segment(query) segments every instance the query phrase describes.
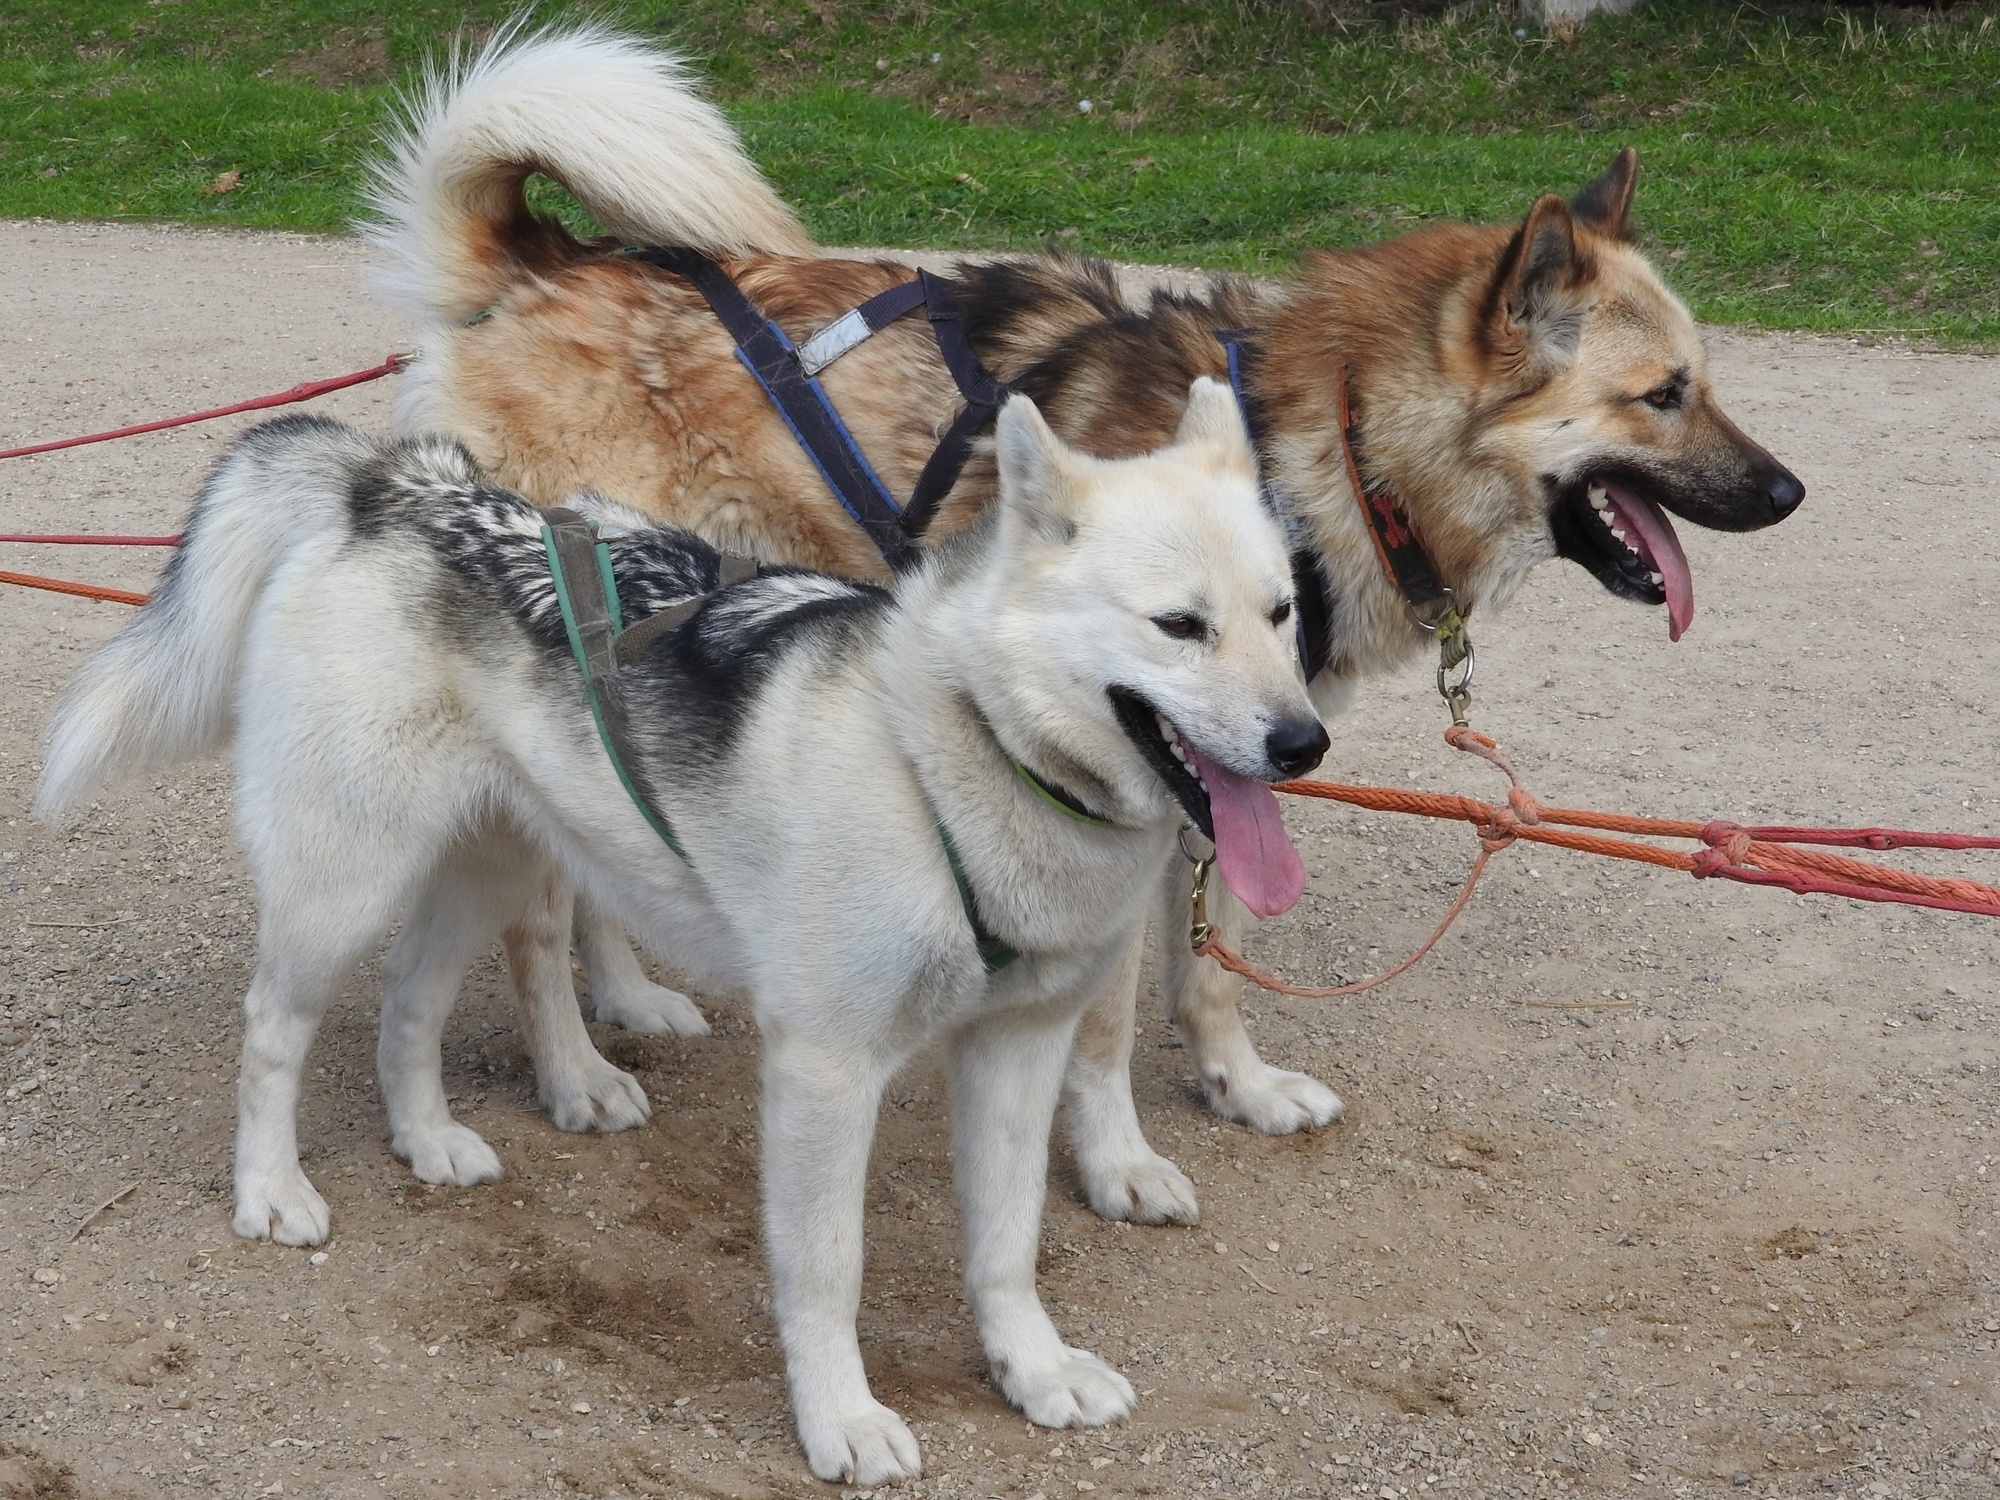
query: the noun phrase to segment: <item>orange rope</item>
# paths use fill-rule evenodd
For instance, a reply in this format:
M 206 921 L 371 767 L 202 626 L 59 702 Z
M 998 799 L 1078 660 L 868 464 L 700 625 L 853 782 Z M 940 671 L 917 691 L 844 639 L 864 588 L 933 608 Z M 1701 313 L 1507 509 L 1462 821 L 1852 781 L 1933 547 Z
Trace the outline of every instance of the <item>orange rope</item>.
M 8 584 L 85 598 L 141 606 L 148 602 L 149 596 L 145 594 L 90 584 L 10 572 L 0 572 L 0 584 Z
M 1702 823 L 1541 806 L 1525 788 L 1492 739 L 1456 725 L 1444 735 L 1451 747 L 1486 759 L 1510 779 L 1507 802 L 1497 805 L 1460 795 L 1306 780 L 1277 783 L 1274 790 L 1385 812 L 1406 813 L 1471 823 L 1480 838 L 1480 852 L 1458 895 L 1430 936 L 1404 961 L 1378 977 L 1334 988 L 1297 987 L 1261 973 L 1211 932 L 1193 950 L 1267 990 L 1308 999 L 1355 995 L 1405 973 L 1432 949 L 1466 907 L 1491 855 L 1519 840 L 1649 864 L 1705 878 L 1713 876 L 1863 900 L 1897 902 L 2000 917 L 2000 888 L 1971 880 L 1932 877 L 1817 850 L 1792 847 L 1801 842 L 1882 848 L 1908 846 L 1957 848 L 2000 847 L 2000 838 L 1874 829 L 1746 828 L 1722 821 Z M 1708 847 L 1690 853 L 1603 835 L 1604 831 L 1696 840 Z

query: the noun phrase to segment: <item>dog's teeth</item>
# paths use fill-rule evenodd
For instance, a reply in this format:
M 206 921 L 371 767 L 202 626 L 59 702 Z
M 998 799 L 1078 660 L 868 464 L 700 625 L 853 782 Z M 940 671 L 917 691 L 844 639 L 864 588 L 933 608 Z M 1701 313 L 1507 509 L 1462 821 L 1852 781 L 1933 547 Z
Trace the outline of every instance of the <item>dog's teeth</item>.
M 1163 715 L 1156 713 L 1156 722 L 1162 738 L 1171 745 L 1178 745 L 1179 739 L 1177 732 L 1172 724 Z
M 1170 749 L 1175 758 L 1183 764 L 1187 764 L 1189 759 L 1186 750 L 1178 741 L 1170 742 Z
M 1588 489 L 1588 498 L 1592 506 L 1599 511 L 1606 511 L 1609 507 L 1608 494 L 1604 487 L 1593 485 Z
M 1664 581 L 1663 574 L 1657 571 L 1653 571 L 1648 574 L 1650 582 L 1656 586 L 1663 585 Z

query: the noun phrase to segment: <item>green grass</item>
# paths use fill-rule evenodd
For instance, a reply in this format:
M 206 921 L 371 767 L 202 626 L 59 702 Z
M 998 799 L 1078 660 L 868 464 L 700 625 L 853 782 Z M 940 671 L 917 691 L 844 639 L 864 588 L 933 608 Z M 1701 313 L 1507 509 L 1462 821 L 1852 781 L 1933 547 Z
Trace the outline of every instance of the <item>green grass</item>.
M 1000 249 L 1055 243 L 1133 258 L 1256 268 L 1286 265 L 1304 248 L 1365 240 L 1435 216 L 1512 219 L 1542 190 L 1573 190 L 1626 142 L 1641 150 L 1641 229 L 1703 317 L 1777 327 L 1911 332 L 1948 342 L 2000 343 L 2000 17 L 1993 0 L 1967 0 L 1935 15 L 1816 4 L 1746 7 L 1653 0 L 1630 19 L 1594 22 L 1571 40 L 1526 33 L 1499 7 L 1476 2 L 1430 19 L 1393 16 L 1340 0 L 1189 0 L 811 0 L 633 0 L 618 18 L 694 50 L 764 166 L 822 239 L 833 242 Z M 345 226 L 394 83 L 463 26 L 478 32 L 512 7 L 343 0 L 14 0 L 0 17 L 0 216 L 139 217 L 324 231 Z M 232 192 L 206 192 L 225 171 L 242 174 Z

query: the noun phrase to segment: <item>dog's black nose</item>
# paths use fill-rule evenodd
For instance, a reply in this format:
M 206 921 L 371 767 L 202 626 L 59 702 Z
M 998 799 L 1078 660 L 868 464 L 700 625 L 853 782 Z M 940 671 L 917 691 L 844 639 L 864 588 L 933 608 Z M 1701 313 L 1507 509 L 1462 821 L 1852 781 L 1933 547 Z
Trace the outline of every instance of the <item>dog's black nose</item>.
M 1777 466 L 1763 477 L 1762 488 L 1774 516 L 1779 519 L 1786 517 L 1804 500 L 1805 492 L 1802 482 L 1788 470 Z
M 1304 774 L 1318 765 L 1330 744 L 1327 732 L 1317 719 L 1303 718 L 1282 722 L 1267 735 L 1266 750 L 1268 761 L 1284 777 L 1289 778 Z

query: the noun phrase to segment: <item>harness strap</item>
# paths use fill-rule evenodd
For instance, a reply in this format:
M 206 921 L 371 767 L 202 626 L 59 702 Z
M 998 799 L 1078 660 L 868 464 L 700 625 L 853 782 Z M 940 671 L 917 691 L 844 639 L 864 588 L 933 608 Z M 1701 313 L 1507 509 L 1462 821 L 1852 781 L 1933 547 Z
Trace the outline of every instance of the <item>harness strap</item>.
M 544 511 L 543 544 L 569 645 L 581 672 L 585 696 L 605 752 L 624 789 L 654 832 L 685 863 L 690 859 L 645 786 L 629 742 L 628 727 L 619 703 L 604 691 L 605 680 L 616 673 L 622 620 L 608 546 L 598 538 L 594 524 L 572 510 L 555 508 Z
M 930 323 L 945 364 L 966 404 L 948 428 L 916 481 L 903 521 L 905 533 L 916 539 L 925 533 L 943 499 L 955 485 L 972 450 L 973 442 L 991 426 L 1009 389 L 990 375 L 972 348 L 948 280 L 920 270 L 917 284 L 922 288 Z
M 873 541 L 893 571 L 904 571 L 916 561 L 916 549 L 903 528 L 901 512 L 817 381 L 805 368 L 798 352 L 782 329 L 767 317 L 712 257 L 685 247 L 650 246 L 629 251 L 630 255 L 687 279 L 705 299 L 737 344 L 737 358 L 760 384 L 836 498 Z
M 1318 549 L 1309 545 L 1293 549 L 1290 559 L 1296 598 L 1298 651 L 1309 683 L 1331 662 L 1334 603 Z M 1267 479 L 1263 478 L 1263 436 L 1258 418 L 1244 388 L 1244 369 L 1247 359 L 1245 341 L 1256 330 L 1239 328 L 1215 330 L 1215 337 L 1223 344 L 1227 356 L 1229 381 L 1258 459 L 1261 486 L 1267 506 L 1276 509 Z
M 636 660 L 655 638 L 692 617 L 716 592 L 757 576 L 761 566 L 753 559 L 740 554 L 723 552 L 719 560 L 716 590 L 683 599 L 638 622 L 618 635 L 613 645 L 617 666 L 624 667 Z
M 869 299 L 820 330 L 798 346 L 799 359 L 806 373 L 815 376 L 824 368 L 880 330 L 924 304 L 927 290 L 920 278 L 896 286 Z
M 966 920 L 971 928 L 984 970 L 990 975 L 1003 969 L 1020 957 L 1019 952 L 991 933 L 980 918 L 975 894 L 967 876 L 958 850 L 948 828 L 934 813 L 934 819 Z

